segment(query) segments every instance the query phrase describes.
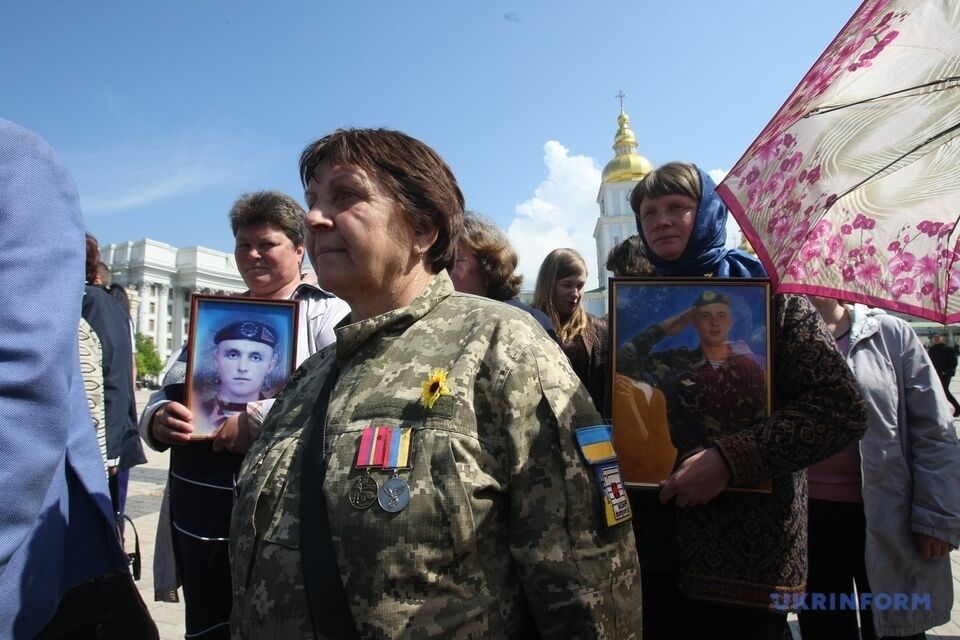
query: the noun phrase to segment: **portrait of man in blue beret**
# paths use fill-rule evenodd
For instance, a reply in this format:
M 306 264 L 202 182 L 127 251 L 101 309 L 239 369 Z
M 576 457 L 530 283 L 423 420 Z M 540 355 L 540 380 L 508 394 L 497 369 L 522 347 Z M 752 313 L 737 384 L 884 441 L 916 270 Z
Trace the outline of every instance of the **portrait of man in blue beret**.
M 212 365 L 205 368 L 216 373 L 213 382 L 215 388 L 200 394 L 196 404 L 197 434 L 212 433 L 230 416 L 245 411 L 248 403 L 273 397 L 277 393 L 270 375 L 277 368 L 282 348 L 278 331 L 268 323 L 251 319 L 244 319 L 228 323 L 217 330 L 213 338 Z

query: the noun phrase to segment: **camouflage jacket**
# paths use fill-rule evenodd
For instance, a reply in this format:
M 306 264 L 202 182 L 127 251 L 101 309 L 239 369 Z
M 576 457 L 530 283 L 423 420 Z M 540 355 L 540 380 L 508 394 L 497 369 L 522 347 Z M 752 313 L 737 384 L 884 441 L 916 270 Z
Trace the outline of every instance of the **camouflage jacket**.
M 313 638 L 300 564 L 299 496 L 301 451 L 311 431 L 310 417 L 319 388 L 336 360 L 340 373 L 329 403 L 326 422 L 327 471 L 323 487 L 342 580 L 359 636 L 365 638 L 519 638 L 532 622 L 546 638 L 631 638 L 640 636 L 640 584 L 631 526 L 604 527 L 597 479 L 574 440 L 574 428 L 598 424 L 600 418 L 559 348 L 527 314 L 497 302 L 455 292 L 445 272 L 438 275 L 411 305 L 361 322 L 338 327 L 336 343 L 302 364 L 281 393 L 241 471 L 229 540 L 235 598 L 231 626 L 234 638 Z M 410 503 L 399 513 L 388 513 L 376 504 L 362 511 L 350 506 L 351 485 L 363 472 L 355 467 L 361 430 L 370 425 L 413 427 L 411 467 L 398 473 L 410 485 Z M 449 391 L 429 409 L 420 405 L 422 384 L 435 368 L 447 369 Z M 374 470 L 374 477 L 381 486 L 390 474 Z
M 663 391 L 667 400 L 671 440 L 681 460 L 712 445 L 716 438 L 751 426 L 766 417 L 768 404 L 765 372 L 759 363 L 750 355 L 732 353 L 725 361 L 715 366 L 706 359 L 701 349 L 675 348 L 651 353 L 652 347 L 665 337 L 667 333 L 656 323 L 634 337 L 624 346 L 618 359 L 618 369 L 635 379 L 647 381 Z

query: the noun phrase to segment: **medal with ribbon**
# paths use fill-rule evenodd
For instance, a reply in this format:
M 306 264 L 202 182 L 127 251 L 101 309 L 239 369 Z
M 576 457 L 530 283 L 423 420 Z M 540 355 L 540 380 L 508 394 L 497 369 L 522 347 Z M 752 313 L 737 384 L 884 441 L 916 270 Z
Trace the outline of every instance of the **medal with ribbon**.
M 353 507 L 360 510 L 368 508 L 376 501 L 379 487 L 376 481 L 370 473 L 370 468 L 382 468 L 384 460 L 384 448 L 391 431 L 390 427 L 382 427 L 368 426 L 362 430 L 355 467 L 365 472 L 353 482 L 349 495 L 350 502 Z
M 412 435 L 412 428 L 392 428 L 389 439 L 385 439 L 383 468 L 388 471 L 393 470 L 393 475 L 379 489 L 377 500 L 383 510 L 393 513 L 400 511 L 406 507 L 410 499 L 410 487 L 399 475 L 399 470 L 410 466 L 410 450 Z

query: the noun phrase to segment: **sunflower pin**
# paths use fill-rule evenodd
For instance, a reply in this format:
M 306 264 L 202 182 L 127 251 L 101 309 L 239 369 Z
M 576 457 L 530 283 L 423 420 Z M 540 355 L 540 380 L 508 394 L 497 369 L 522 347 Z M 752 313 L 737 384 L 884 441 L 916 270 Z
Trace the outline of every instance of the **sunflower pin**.
M 441 396 L 450 394 L 450 390 L 445 383 L 448 375 L 448 371 L 436 367 L 423 383 L 420 404 L 428 409 L 432 409 L 435 403 Z

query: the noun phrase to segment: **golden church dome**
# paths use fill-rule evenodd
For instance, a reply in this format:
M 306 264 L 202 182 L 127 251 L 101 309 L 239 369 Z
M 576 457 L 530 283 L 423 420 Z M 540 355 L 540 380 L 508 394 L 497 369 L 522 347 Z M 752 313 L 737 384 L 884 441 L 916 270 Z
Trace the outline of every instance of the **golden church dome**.
M 602 173 L 602 182 L 607 183 L 626 181 L 639 181 L 654 168 L 649 160 L 636 152 L 637 144 L 635 136 L 629 126 L 629 116 L 621 110 L 618 120 L 619 126 L 615 138 L 613 148 L 615 152 L 615 158 L 608 163 Z

